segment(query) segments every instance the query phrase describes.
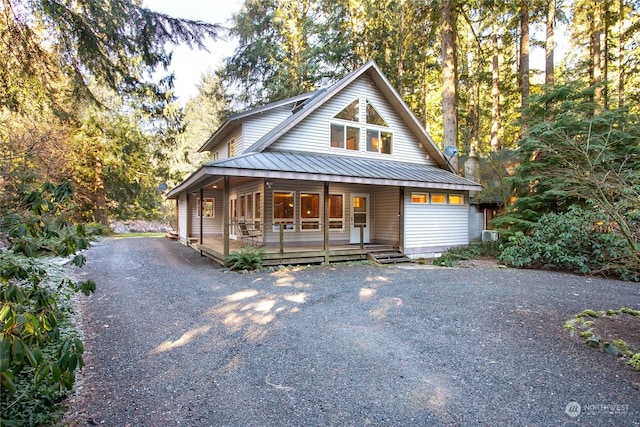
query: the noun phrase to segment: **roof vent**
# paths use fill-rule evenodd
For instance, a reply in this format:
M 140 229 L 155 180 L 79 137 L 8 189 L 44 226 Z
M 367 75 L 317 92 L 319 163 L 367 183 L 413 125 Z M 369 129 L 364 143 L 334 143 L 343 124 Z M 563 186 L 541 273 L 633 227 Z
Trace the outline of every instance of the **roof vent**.
M 321 80 L 320 89 L 325 89 L 330 86 L 330 77 L 326 76 L 323 76 Z

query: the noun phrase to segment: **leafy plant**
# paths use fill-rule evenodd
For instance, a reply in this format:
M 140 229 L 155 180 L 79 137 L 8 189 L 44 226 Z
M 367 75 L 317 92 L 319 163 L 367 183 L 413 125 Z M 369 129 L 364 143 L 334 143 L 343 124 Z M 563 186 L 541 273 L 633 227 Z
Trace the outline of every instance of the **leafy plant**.
M 448 267 L 453 267 L 460 261 L 474 259 L 481 257 L 485 257 L 496 258 L 499 253 L 499 242 L 495 241 L 488 241 L 479 243 L 471 244 L 467 246 L 462 246 L 450 248 L 446 253 L 433 260 L 433 264 L 436 265 Z
M 573 204 L 566 212 L 558 214 L 550 213 L 541 217 L 534 227 L 530 236 L 518 231 L 510 237 L 499 257 L 501 262 L 517 267 L 567 270 L 583 274 L 601 274 L 609 276 L 616 276 L 624 280 L 640 280 L 640 266 L 637 262 L 624 237 L 617 232 L 617 223 L 608 218 L 605 212 L 595 209 L 585 209 Z
M 255 270 L 261 268 L 262 264 L 262 257 L 264 254 L 264 249 L 252 247 L 251 245 L 246 245 L 238 251 L 234 251 L 226 258 L 226 265 L 232 270 Z
M 27 197 L 20 209 L 6 214 L 0 222 L 0 231 L 6 235 L 11 249 L 0 252 L 0 374 L 2 425 L 39 424 L 32 419 L 46 413 L 73 385 L 76 371 L 84 366 L 82 357 L 84 348 L 81 340 L 67 328 L 70 309 L 68 302 L 72 293 L 82 291 L 86 296 L 95 291 L 96 283 L 90 280 L 77 283 L 65 277 L 60 267 L 41 255 L 53 255 L 70 257 L 73 264 L 80 267 L 85 263 L 84 255 L 76 253 L 88 246 L 89 240 L 82 225 L 72 225 L 66 216 L 68 204 L 73 194 L 73 188 L 67 183 L 58 186 L 47 183 Z

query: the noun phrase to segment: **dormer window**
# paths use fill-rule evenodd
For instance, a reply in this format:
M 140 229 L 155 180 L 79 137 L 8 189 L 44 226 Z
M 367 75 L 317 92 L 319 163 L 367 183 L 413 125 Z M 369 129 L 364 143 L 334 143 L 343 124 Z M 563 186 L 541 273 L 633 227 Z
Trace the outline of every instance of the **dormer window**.
M 361 103 L 359 99 L 356 99 L 334 116 L 335 122 L 330 124 L 330 146 L 334 148 L 344 149 L 356 151 L 361 151 L 360 146 L 361 131 L 367 137 L 363 149 L 369 152 L 388 154 L 392 154 L 392 133 L 388 130 L 388 124 L 375 108 L 369 100 L 365 102 Z M 338 121 L 356 122 L 351 125 L 346 123 L 338 123 Z M 361 116 L 360 108 L 362 105 L 364 110 Z M 364 124 L 360 119 L 360 117 L 365 117 Z

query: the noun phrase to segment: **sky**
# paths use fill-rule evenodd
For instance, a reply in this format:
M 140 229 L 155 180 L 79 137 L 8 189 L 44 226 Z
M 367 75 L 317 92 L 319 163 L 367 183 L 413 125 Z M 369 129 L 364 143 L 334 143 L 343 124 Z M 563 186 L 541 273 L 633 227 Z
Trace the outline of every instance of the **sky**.
M 167 49 L 173 51 L 172 64 L 170 70 L 175 74 L 174 89 L 175 94 L 179 99 L 179 103 L 184 104 L 191 97 L 197 94 L 196 86 L 200 81 L 202 76 L 209 68 L 214 69 L 222 65 L 222 59 L 232 55 L 236 44 L 232 41 L 216 41 L 208 40 L 206 44 L 209 52 L 196 49 L 192 50 L 184 46 L 172 46 Z M 221 24 L 226 27 L 232 15 L 240 10 L 244 0 L 144 0 L 144 7 L 175 17 L 204 21 L 204 22 Z

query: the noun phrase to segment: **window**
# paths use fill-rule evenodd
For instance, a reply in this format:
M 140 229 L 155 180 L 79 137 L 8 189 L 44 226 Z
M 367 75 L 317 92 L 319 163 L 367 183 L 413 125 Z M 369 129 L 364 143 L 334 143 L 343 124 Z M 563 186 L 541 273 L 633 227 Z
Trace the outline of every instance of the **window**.
M 369 124 L 377 125 L 381 126 L 388 127 L 388 125 L 371 104 L 368 100 L 366 103 L 366 123 Z
M 391 154 L 392 138 L 392 134 L 389 132 L 372 129 L 367 129 L 367 151 L 387 154 Z
M 239 202 L 240 214 L 240 218 L 245 218 L 246 214 L 246 210 L 245 197 L 246 196 L 243 195 L 239 196 Z
M 254 229 L 258 229 L 262 228 L 260 223 L 262 218 L 262 206 L 261 193 L 257 191 L 254 195 L 255 216 L 254 217 Z
M 273 231 L 279 231 L 282 225 L 284 230 L 294 230 L 295 198 L 294 192 L 273 192 Z
M 462 195 L 458 195 L 450 194 L 449 197 L 449 204 L 458 205 L 463 205 L 464 203 L 464 196 Z
M 232 139 L 227 145 L 227 157 L 234 157 L 235 155 L 235 141 Z
M 201 200 L 199 197 L 197 200 L 197 218 L 201 217 L 201 205 L 204 210 L 204 218 L 214 218 L 214 199 L 212 198 L 205 198 L 202 206 L 201 204 Z
M 446 194 L 432 194 L 431 197 L 431 202 L 435 204 L 446 204 Z
M 332 123 L 330 131 L 330 147 L 337 148 L 360 151 L 360 132 L 361 128 L 344 124 Z M 387 154 L 392 154 L 392 133 L 384 129 L 362 128 L 366 133 L 366 151 Z M 333 117 L 337 119 L 361 123 L 360 118 L 360 104 L 359 100 L 355 100 Z M 388 124 L 369 101 L 367 99 L 365 111 L 365 124 L 388 128 Z
M 414 204 L 427 204 L 428 202 L 428 193 L 412 193 L 411 196 L 411 202 Z
M 328 202 L 329 214 L 329 228 L 332 230 L 340 230 L 344 229 L 344 217 L 343 198 L 343 194 L 330 194 Z
M 254 217 L 253 216 L 253 195 L 251 194 L 247 194 L 246 197 L 246 216 L 250 218 Z
M 338 148 L 344 148 L 357 151 L 359 150 L 359 138 L 360 140 L 359 128 L 356 128 L 339 124 L 331 124 L 331 147 Z
M 338 119 L 346 120 L 350 121 L 359 122 L 359 100 L 357 99 L 350 104 L 345 108 L 338 113 L 334 117 Z
M 320 198 L 319 194 L 301 193 L 300 196 L 300 202 L 301 230 L 319 230 L 320 212 L 319 202 Z
M 217 150 L 214 154 L 213 152 L 212 161 L 217 161 L 219 158 L 219 153 Z

